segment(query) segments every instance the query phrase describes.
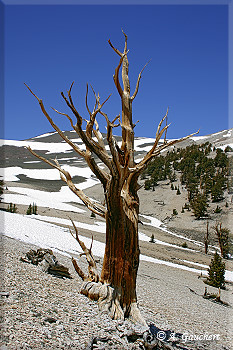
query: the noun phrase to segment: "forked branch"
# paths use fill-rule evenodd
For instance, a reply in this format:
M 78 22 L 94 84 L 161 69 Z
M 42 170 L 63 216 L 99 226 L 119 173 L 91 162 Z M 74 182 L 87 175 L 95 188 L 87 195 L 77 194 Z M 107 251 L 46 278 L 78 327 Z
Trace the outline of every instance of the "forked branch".
M 71 220 L 73 227 L 75 231 L 75 237 L 81 248 L 82 248 L 83 254 L 85 254 L 88 264 L 88 275 L 87 277 L 79 267 L 75 259 L 73 258 L 72 257 L 72 262 L 76 271 L 83 280 L 86 281 L 98 282 L 99 280 L 99 275 L 98 275 L 96 263 L 91 251 L 93 242 L 93 237 L 92 235 L 92 240 L 90 248 L 88 249 L 85 244 L 81 241 L 79 237 L 77 228 L 74 223 L 73 220 Z M 70 231 L 74 238 L 74 236 L 72 233 L 71 228 Z
M 74 149 L 74 151 L 80 155 L 85 158 L 85 152 L 83 151 L 68 138 L 53 121 L 52 119 L 47 112 L 44 106 L 42 99 L 39 99 L 27 85 L 28 84 L 25 84 L 28 89 L 32 94 L 38 101 L 42 111 L 45 116 L 49 122 L 50 124 L 58 133 L 63 139 L 66 142 Z M 71 123 L 71 126 L 74 128 L 73 124 L 71 119 L 67 114 L 59 112 L 56 110 L 54 110 L 58 113 L 64 115 L 68 118 Z
M 67 104 L 75 115 L 78 123 L 74 125 L 72 120 L 68 114 L 60 112 L 53 108 L 56 113 L 66 116 L 70 123 L 72 127 L 77 133 L 80 137 L 86 146 L 87 151 L 90 151 L 97 155 L 104 164 L 111 170 L 111 158 L 106 151 L 104 147 L 104 143 L 102 142 L 99 143 L 94 141 L 91 136 L 89 138 L 87 134 L 91 134 L 91 130 L 93 129 L 93 124 L 95 123 L 96 115 L 111 96 L 111 94 L 101 105 L 100 102 L 98 108 L 94 110 L 91 114 L 89 125 L 89 132 L 86 134 L 82 129 L 82 118 L 74 106 L 71 96 L 72 83 L 68 93 L 69 100 L 61 93 Z M 75 152 L 86 159 L 90 163 L 92 167 L 91 169 L 104 186 L 106 183 L 107 177 L 105 173 L 100 169 L 92 157 L 91 162 L 90 161 L 90 153 L 82 150 L 67 137 L 53 121 L 47 112 L 44 106 L 42 99 L 39 99 L 31 89 L 25 84 L 28 89 L 37 100 L 38 101 L 42 111 L 51 125 L 58 133 L 63 139 L 68 144 L 73 148 Z M 100 135 L 98 139 L 100 141 Z
M 71 110 L 75 116 L 77 120 L 77 122 L 75 126 L 75 129 L 78 134 L 86 146 L 87 150 L 91 151 L 92 152 L 110 169 L 111 169 L 111 157 L 106 154 L 103 150 L 101 146 L 93 140 L 90 134 L 92 129 L 95 122 L 96 114 L 99 113 L 104 104 L 105 104 L 110 97 L 112 95 L 109 95 L 107 99 L 91 114 L 89 123 L 88 128 L 88 133 L 85 133 L 83 129 L 82 128 L 82 124 L 83 120 L 73 104 L 66 98 L 63 92 L 61 92 L 61 94 L 67 105 Z

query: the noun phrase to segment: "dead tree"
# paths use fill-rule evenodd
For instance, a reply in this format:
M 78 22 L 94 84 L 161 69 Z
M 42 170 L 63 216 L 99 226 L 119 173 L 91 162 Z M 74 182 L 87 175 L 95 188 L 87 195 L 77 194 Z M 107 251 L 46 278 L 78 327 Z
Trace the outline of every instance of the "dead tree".
M 208 254 L 209 240 L 209 221 L 207 221 L 206 228 L 206 233 L 204 241 L 205 249 L 205 254 Z
M 137 94 L 143 68 L 138 77 L 134 93 L 131 95 L 128 71 L 129 64 L 128 59 L 127 36 L 123 31 L 125 42 L 123 53 L 114 47 L 110 40 L 108 41 L 111 47 L 120 58 L 113 77 L 116 88 L 121 98 L 122 114 L 117 116 L 111 121 L 102 108 L 110 96 L 104 102 L 100 104 L 100 95 L 96 95 L 92 87 L 95 98 L 95 105 L 92 113 L 88 105 L 88 84 L 86 94 L 86 108 L 89 115 L 85 130 L 83 124 L 85 120 L 79 113 L 74 104 L 71 94 L 72 84 L 66 96 L 62 91 L 61 95 L 76 119 L 75 124 L 68 114 L 54 110 L 68 119 L 72 128 L 79 135 L 86 147 L 85 151 L 81 149 L 65 135 L 53 121 L 46 110 L 42 101 L 28 88 L 38 101 L 42 111 L 52 126 L 56 130 L 63 140 L 67 142 L 79 156 L 83 157 L 92 171 L 103 186 L 105 198 L 105 206 L 93 201 L 74 185 L 70 174 L 60 166 L 57 160 L 51 161 L 37 154 L 28 146 L 29 152 L 59 171 L 61 178 L 92 212 L 106 219 L 106 245 L 101 276 L 98 277 L 91 252 L 78 238 L 78 233 L 76 227 L 76 237 L 85 253 L 90 267 L 88 277 L 83 273 L 73 259 L 74 267 L 84 281 L 82 292 L 91 298 L 98 300 L 101 309 L 109 310 L 112 318 L 117 319 L 129 318 L 137 322 L 144 322 L 137 307 L 136 280 L 139 263 L 138 217 L 139 213 L 138 182 L 139 177 L 150 161 L 161 153 L 161 151 L 178 142 L 185 140 L 192 135 L 176 140 L 168 141 L 159 144 L 159 140 L 170 125 L 161 126 L 167 117 L 168 110 L 158 126 L 154 143 L 151 149 L 138 164 L 134 159 L 134 125 L 132 117 L 132 104 Z M 105 118 L 107 126 L 106 142 L 109 147 L 109 152 L 105 145 L 103 133 L 101 134 L 96 116 Z M 114 127 L 121 127 L 122 135 L 122 143 L 120 147 L 113 136 Z M 99 167 L 94 156 L 98 157 L 105 165 L 105 170 Z M 121 68 L 123 87 L 121 85 L 119 75 Z
M 229 234 L 230 230 L 224 227 L 222 227 L 222 223 L 221 222 L 217 222 L 213 228 L 217 236 L 218 241 L 221 254 L 221 255 L 223 258 L 227 258 L 228 257 L 229 249 Z

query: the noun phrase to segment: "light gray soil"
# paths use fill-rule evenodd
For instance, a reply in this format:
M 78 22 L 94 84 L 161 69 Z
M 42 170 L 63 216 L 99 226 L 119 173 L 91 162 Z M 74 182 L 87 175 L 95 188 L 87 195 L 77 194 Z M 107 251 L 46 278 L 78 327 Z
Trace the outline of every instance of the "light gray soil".
M 3 236 L 2 269 L 4 266 L 4 282 L 2 288 L 3 292 L 9 293 L 9 297 L 1 296 L 2 316 L 2 349 L 84 349 L 92 336 L 104 336 L 112 339 L 105 344 L 104 349 L 133 349 L 132 344 L 126 342 L 123 332 L 127 325 L 113 321 L 106 314 L 100 314 L 96 303 L 79 294 L 81 282 L 73 268 L 70 258 L 56 254 L 58 261 L 68 267 L 74 279 L 61 279 L 42 272 L 37 266 L 24 263 L 19 260 L 28 250 L 36 247 Z M 153 323 L 162 330 L 167 330 L 199 336 L 205 334 L 209 336 L 219 335 L 220 340 L 209 340 L 196 342 L 192 349 L 207 349 L 216 350 L 231 349 L 232 329 L 232 307 L 228 307 L 206 300 L 202 297 L 205 285 L 200 277 L 196 274 L 156 264 L 141 262 L 139 270 L 137 287 L 139 307 L 148 324 Z M 233 286 L 227 283 L 227 289 L 222 291 L 222 299 L 232 305 Z M 77 257 L 80 265 L 83 269 L 85 265 L 84 258 Z M 216 292 L 216 288 L 208 287 L 209 292 Z M 48 318 L 53 318 L 54 323 L 50 323 Z M 101 268 L 101 260 L 97 267 Z

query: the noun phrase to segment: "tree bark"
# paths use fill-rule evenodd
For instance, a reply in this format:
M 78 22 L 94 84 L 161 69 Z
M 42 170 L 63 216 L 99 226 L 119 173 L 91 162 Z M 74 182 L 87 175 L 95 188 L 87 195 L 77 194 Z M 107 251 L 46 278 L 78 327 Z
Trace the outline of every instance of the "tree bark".
M 107 192 L 106 197 L 107 208 L 106 223 L 106 245 L 102 271 L 101 276 L 101 281 L 104 283 L 110 284 L 115 290 L 118 295 L 120 304 L 124 312 L 125 317 L 129 316 L 131 303 L 137 303 L 136 290 L 136 280 L 139 261 L 138 223 L 139 201 L 137 195 L 136 197 L 129 193 L 124 193 L 124 187 L 120 193 L 113 193 L 113 191 Z M 111 187 L 115 187 L 113 183 Z

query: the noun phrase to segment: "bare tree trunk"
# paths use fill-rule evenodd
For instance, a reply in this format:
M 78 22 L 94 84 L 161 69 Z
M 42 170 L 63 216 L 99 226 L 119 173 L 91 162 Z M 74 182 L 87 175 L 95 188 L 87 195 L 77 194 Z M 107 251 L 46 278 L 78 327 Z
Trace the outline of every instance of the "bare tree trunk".
M 207 221 L 206 230 L 206 234 L 204 242 L 205 248 L 205 254 L 209 253 L 208 252 L 209 240 L 209 221 Z
M 120 304 L 124 312 L 125 317 L 129 316 L 131 303 L 137 303 L 136 290 L 136 280 L 139 261 L 138 223 L 138 212 L 139 204 L 138 199 L 135 199 L 133 207 L 129 208 L 127 204 L 123 198 L 110 195 L 106 199 L 108 210 L 106 218 L 106 245 L 102 271 L 101 276 L 101 282 L 110 284 L 114 288 L 118 295 Z

